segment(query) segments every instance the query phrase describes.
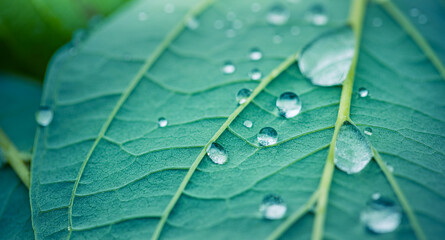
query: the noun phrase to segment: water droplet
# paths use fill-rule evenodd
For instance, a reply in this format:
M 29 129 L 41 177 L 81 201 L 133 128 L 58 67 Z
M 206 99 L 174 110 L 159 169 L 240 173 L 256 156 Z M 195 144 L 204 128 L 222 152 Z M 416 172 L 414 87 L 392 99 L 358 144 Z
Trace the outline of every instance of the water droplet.
M 372 21 L 372 25 L 375 27 L 381 27 L 383 23 L 381 18 L 375 17 Z
M 226 61 L 223 66 L 222 70 L 224 74 L 230 74 L 234 73 L 236 69 L 234 65 L 231 61 Z
M 381 196 L 381 194 L 377 192 L 373 194 L 372 195 L 372 199 L 375 200 L 379 199 Z
M 232 25 L 234 29 L 241 29 L 243 25 L 242 21 L 241 21 L 237 19 L 238 20 L 234 20 Z
M 239 90 L 236 96 L 236 99 L 239 104 L 241 104 L 245 103 L 250 96 L 252 92 L 252 90 L 250 89 L 244 88 L 240 90 Z
M 415 17 L 417 17 L 420 13 L 419 9 L 415 8 L 411 8 L 410 11 L 410 16 Z
M 298 26 L 294 26 L 290 28 L 292 29 L 290 30 L 292 35 L 296 36 L 300 34 L 300 28 Z
M 282 37 L 280 35 L 277 35 L 273 36 L 273 43 L 278 44 L 280 44 L 282 41 Z
M 267 16 L 267 20 L 270 24 L 277 25 L 284 25 L 288 20 L 290 16 L 290 12 L 288 11 L 284 5 L 280 4 L 276 4 L 272 6 L 271 6 L 268 12 Z
M 315 4 L 310 7 L 306 15 L 306 20 L 314 25 L 320 26 L 323 25 L 327 24 L 328 20 L 328 16 L 327 16 L 324 8 L 323 5 L 319 4 Z
M 388 170 L 388 171 L 392 173 L 393 171 L 394 173 L 394 167 L 386 163 L 385 163 Z
M 36 121 L 40 126 L 45 127 L 49 125 L 52 122 L 53 118 L 53 111 L 48 107 L 40 107 L 37 113 L 36 114 Z
M 360 89 L 359 87 L 358 93 L 359 97 L 363 98 L 368 96 L 369 92 L 366 88 L 361 87 Z
M 346 121 L 341 127 L 337 136 L 334 154 L 334 162 L 337 168 L 349 174 L 357 173 L 364 169 L 371 159 L 372 157 L 372 151 L 370 147 L 369 143 L 367 139 L 361 132 L 357 127 Z
M 222 29 L 224 26 L 224 21 L 220 20 L 216 20 L 214 23 L 214 28 L 220 30 L 218 29 Z
M 260 80 L 262 77 L 262 72 L 258 69 L 254 68 L 256 69 L 252 69 L 249 73 L 249 76 L 251 80 Z
M 276 143 L 278 138 L 278 134 L 275 129 L 274 129 L 270 127 L 264 127 L 266 128 L 262 128 L 257 135 L 257 139 L 259 143 L 259 145 L 263 146 L 267 146 L 272 145 Z
M 302 103 L 298 95 L 292 92 L 285 92 L 280 95 L 276 102 L 276 106 L 278 109 L 280 115 L 286 118 L 290 118 L 294 117 L 299 114 L 300 111 L 302 107 Z
M 253 122 L 249 120 L 245 120 L 243 123 L 244 126 L 248 128 L 252 128 L 253 124 Z
M 173 13 L 175 10 L 175 5 L 171 3 L 167 3 L 164 7 L 164 12 L 169 13 Z
M 190 30 L 194 30 L 198 28 L 200 24 L 198 20 L 196 18 L 192 17 L 188 19 L 186 24 L 187 26 Z
M 140 21 L 145 21 L 149 18 L 148 17 L 147 13 L 144 12 L 140 12 L 138 15 L 139 22 Z
M 232 38 L 236 36 L 236 33 L 234 29 L 230 29 L 226 30 L 226 35 L 228 38 Z
M 166 127 L 168 123 L 167 119 L 166 119 L 163 117 L 162 117 L 158 119 L 158 126 L 162 128 L 162 127 Z
M 350 28 L 345 27 L 316 39 L 307 45 L 308 47 L 304 48 L 299 59 L 298 63 L 300 70 L 304 76 L 311 80 L 314 85 L 323 86 L 330 86 L 342 84 L 348 73 L 351 65 L 355 50 L 355 36 Z
M 422 24 L 426 24 L 428 21 L 428 19 L 426 15 L 420 14 L 422 15 L 419 15 L 418 19 L 418 23 L 424 25 Z
M 261 53 L 260 49 L 256 48 L 252 48 L 249 55 L 250 60 L 255 61 L 257 61 L 261 59 L 262 57 L 262 51 Z
M 206 152 L 209 157 L 214 163 L 219 164 L 223 164 L 227 161 L 228 157 L 226 150 L 220 145 L 217 143 L 211 143 L 206 150 Z
M 251 6 L 251 11 L 254 12 L 259 12 L 261 9 L 261 5 L 258 3 L 253 3 Z
M 226 19 L 230 21 L 234 21 L 236 18 L 236 14 L 233 12 L 228 12 L 226 16 Z
M 400 209 L 396 206 L 394 202 L 390 200 L 383 197 L 380 197 L 376 199 L 372 198 L 367 204 L 366 208 L 360 213 L 360 219 L 366 226 L 366 228 L 372 232 L 380 234 L 383 233 L 388 233 L 394 231 L 399 225 L 401 221 L 401 214 Z
M 71 227 L 69 225 L 67 228 L 67 231 L 71 231 Z
M 270 195 L 265 196 L 259 209 L 263 217 L 263 218 L 267 219 L 272 220 L 282 219 L 285 215 L 287 210 L 287 207 L 284 201 L 280 196 L 272 194 L 268 194 Z
M 364 134 L 365 134 L 369 136 L 371 136 L 373 132 L 371 128 L 369 127 L 367 127 L 363 130 Z

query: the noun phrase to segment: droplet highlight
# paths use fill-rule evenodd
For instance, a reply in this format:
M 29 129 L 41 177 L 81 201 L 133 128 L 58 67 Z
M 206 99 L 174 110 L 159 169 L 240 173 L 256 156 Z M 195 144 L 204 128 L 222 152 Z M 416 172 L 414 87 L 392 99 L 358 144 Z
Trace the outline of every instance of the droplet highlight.
M 367 139 L 357 127 L 346 121 L 341 127 L 338 133 L 335 147 L 334 156 L 334 162 L 337 168 L 349 174 L 357 173 L 363 170 L 369 162 L 373 156 L 371 148 L 369 143 Z
M 371 200 L 367 204 L 364 210 L 361 212 L 360 217 L 361 222 L 365 225 L 368 230 L 374 233 L 380 234 L 387 233 L 394 231 L 400 224 L 402 216 L 399 208 L 392 200 L 379 196 L 376 198 L 373 196 Z
M 358 93 L 359 97 L 363 98 L 368 96 L 369 92 L 367 89 L 362 87 L 363 88 L 359 88 Z
M 252 90 L 250 89 L 244 88 L 240 90 L 239 90 L 236 96 L 236 99 L 239 104 L 241 104 L 245 103 L 250 96 L 252 92 Z
M 234 73 L 236 69 L 234 64 L 230 61 L 226 61 L 223 65 L 222 72 L 225 74 L 230 74 Z
M 284 5 L 280 4 L 277 3 L 270 7 L 267 14 L 267 20 L 270 24 L 275 25 L 284 25 L 288 20 L 290 16 L 290 12 L 289 11 Z
M 158 126 L 162 128 L 167 126 L 168 122 L 167 119 L 166 119 L 163 117 L 162 117 L 158 119 Z
M 348 73 L 351 65 L 355 50 L 355 37 L 352 30 L 347 27 L 331 32 L 316 39 L 305 47 L 302 52 L 298 64 L 301 72 L 306 77 L 315 85 L 322 86 L 333 86 L 342 84 Z
M 36 120 L 37 124 L 43 127 L 45 127 L 47 126 L 52 122 L 53 118 L 53 111 L 48 107 L 40 107 L 37 113 L 36 114 Z
M 219 164 L 223 164 L 227 161 L 228 157 L 226 150 L 219 144 L 217 143 L 211 143 L 206 150 L 206 152 L 208 156 L 214 163 Z
M 256 69 L 252 69 L 249 73 L 249 76 L 251 80 L 260 80 L 262 77 L 262 72 L 258 69 L 254 68 Z
M 302 103 L 298 95 L 292 92 L 284 92 L 286 93 L 282 93 L 276 101 L 276 106 L 278 110 L 280 115 L 286 118 L 290 118 L 294 117 L 300 113 L 302 107 Z
M 284 201 L 280 196 L 273 194 L 269 194 L 263 198 L 263 200 L 260 206 L 260 212 L 263 217 L 264 218 L 270 220 L 275 220 L 282 219 L 285 215 L 287 211 L 287 207 Z
M 249 120 L 245 120 L 243 123 L 244 126 L 248 128 L 252 128 L 253 126 L 253 122 Z
M 260 50 L 261 49 L 256 48 L 252 48 L 249 55 L 250 60 L 254 61 L 258 61 L 258 60 L 262 59 L 263 54 L 262 53 Z
M 260 146 L 267 146 L 272 145 L 276 143 L 278 139 L 278 134 L 275 129 L 274 129 L 270 127 L 264 127 L 266 128 L 262 128 L 257 135 L 257 139 Z

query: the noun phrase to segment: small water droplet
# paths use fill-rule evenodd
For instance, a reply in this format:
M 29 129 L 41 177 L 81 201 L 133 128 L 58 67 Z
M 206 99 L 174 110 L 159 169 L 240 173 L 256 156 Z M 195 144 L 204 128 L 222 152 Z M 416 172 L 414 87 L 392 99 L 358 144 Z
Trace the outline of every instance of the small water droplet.
M 192 17 L 188 19 L 186 24 L 187 26 L 187 28 L 191 29 L 189 30 L 194 30 L 198 28 L 200 24 L 199 22 L 196 18 Z
M 224 26 L 224 21 L 220 20 L 216 20 L 214 23 L 214 28 L 220 30 L 218 29 L 222 29 Z
M 357 173 L 364 169 L 371 159 L 372 157 L 372 151 L 370 147 L 369 143 L 367 139 L 361 132 L 357 127 L 346 121 L 341 127 L 337 136 L 334 154 L 334 162 L 337 168 L 349 174 Z
M 274 129 L 270 127 L 264 127 L 266 128 L 262 128 L 257 135 L 257 139 L 259 143 L 259 145 L 263 146 L 267 146 L 272 145 L 276 143 L 278 139 L 278 134 L 275 129 Z
M 267 14 L 267 20 L 270 24 L 275 25 L 284 25 L 288 20 L 290 16 L 290 12 L 288 10 L 284 5 L 278 3 L 271 6 Z
M 37 113 L 36 114 L 36 121 L 40 126 L 45 127 L 49 125 L 52 122 L 53 118 L 53 111 L 48 107 L 40 107 Z
M 166 119 L 163 117 L 162 117 L 158 119 L 158 126 L 162 128 L 162 127 L 166 127 L 168 123 L 167 119 Z
M 253 122 L 249 120 L 245 120 L 243 123 L 244 126 L 248 128 L 252 128 L 253 124 Z
M 292 35 L 295 36 L 299 35 L 300 33 L 300 28 L 298 26 L 294 26 L 290 28 L 292 29 L 290 30 Z
M 228 12 L 226 16 L 226 19 L 230 21 L 234 21 L 236 18 L 236 14 L 233 12 Z
M 234 29 L 230 29 L 226 30 L 226 36 L 229 38 L 234 38 L 236 35 L 236 33 Z
M 401 221 L 401 214 L 400 209 L 396 206 L 394 202 L 390 200 L 383 197 L 380 197 L 376 199 L 372 198 L 367 204 L 365 208 L 360 214 L 360 219 L 363 224 L 365 224 L 366 228 L 372 232 L 379 234 L 392 232 L 398 227 Z
M 415 8 L 411 8 L 410 11 L 410 16 L 413 17 L 417 17 L 420 13 L 419 9 Z
M 265 219 L 274 220 L 281 219 L 285 216 L 287 209 L 287 207 L 284 201 L 280 196 L 272 194 L 269 194 L 264 197 L 261 205 L 260 206 L 260 212 Z
M 242 21 L 237 19 L 238 20 L 234 20 L 232 25 L 234 29 L 241 29 L 243 25 Z
M 257 3 L 252 3 L 251 7 L 251 11 L 254 12 L 259 12 L 261 9 L 261 4 Z
M 219 144 L 217 143 L 211 143 L 206 150 L 206 152 L 209 157 L 214 163 L 219 164 L 223 164 L 227 161 L 228 157 L 226 150 Z
M 69 225 L 67 228 L 67 231 L 71 231 L 71 227 Z
M 363 130 L 364 134 L 365 134 L 369 136 L 371 136 L 373 132 L 371 128 L 369 127 L 367 127 Z
M 428 19 L 426 15 L 420 14 L 422 15 L 419 15 L 418 19 L 418 23 L 422 25 L 427 23 L 428 21 Z
M 230 74 L 234 73 L 236 69 L 234 64 L 230 61 L 226 61 L 223 66 L 222 70 L 224 74 Z
M 328 21 L 328 17 L 322 4 L 313 4 L 309 9 L 306 15 L 306 20 L 314 25 L 320 26 L 322 25 L 326 25 Z
M 372 21 L 372 25 L 375 27 L 381 27 L 383 23 L 381 18 L 375 17 Z
M 239 104 L 241 104 L 245 103 L 250 96 L 252 92 L 252 90 L 250 89 L 244 88 L 240 90 L 239 90 L 236 96 L 236 99 Z
M 372 195 L 372 199 L 375 200 L 379 199 L 381 196 L 381 194 L 377 192 L 373 194 Z
M 294 117 L 299 114 L 300 111 L 302 107 L 302 103 L 298 95 L 292 92 L 284 92 L 286 93 L 282 93 L 276 101 L 276 106 L 278 109 L 280 115 L 286 118 L 290 118 Z
M 394 167 L 390 165 L 387 163 L 385 163 L 386 166 L 389 172 L 392 172 L 390 173 L 394 172 Z
M 252 69 L 249 73 L 249 76 L 251 80 L 260 80 L 262 77 L 262 72 L 258 69 L 254 68 L 256 69 Z
M 171 3 L 167 3 L 164 7 L 164 12 L 169 13 L 173 13 L 175 10 L 175 5 Z
M 252 48 L 249 55 L 250 60 L 255 61 L 257 61 L 261 59 L 262 57 L 262 51 L 261 53 L 260 49 L 256 48 Z
M 140 21 L 145 21 L 149 18 L 148 17 L 147 13 L 144 12 L 140 12 L 138 15 L 139 22 Z
M 278 44 L 280 44 L 282 41 L 282 37 L 279 35 L 274 35 L 273 38 L 273 43 Z
M 359 97 L 363 98 L 368 96 L 369 92 L 366 88 L 361 87 L 360 89 L 359 87 L 358 93 Z
M 298 65 L 303 75 L 309 79 L 314 85 L 323 86 L 329 86 L 340 85 L 345 80 L 351 66 L 355 50 L 355 36 L 353 32 L 350 28 L 346 27 L 324 35 L 316 39 L 310 43 L 303 50 L 298 61 Z

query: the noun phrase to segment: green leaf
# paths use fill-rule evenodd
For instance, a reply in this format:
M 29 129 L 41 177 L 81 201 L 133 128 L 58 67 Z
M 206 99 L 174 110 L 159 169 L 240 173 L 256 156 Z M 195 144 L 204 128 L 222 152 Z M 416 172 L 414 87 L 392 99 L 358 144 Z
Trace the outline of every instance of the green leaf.
M 31 199 L 34 228 L 39 239 L 92 239 L 99 238 L 146 239 L 252 239 L 278 238 L 383 239 L 438 239 L 445 234 L 444 204 L 445 140 L 444 82 L 441 76 L 441 63 L 433 62 L 434 54 L 424 52 L 429 46 L 419 42 L 405 24 L 400 25 L 390 10 L 396 6 L 358 1 L 323 1 L 321 5 L 329 19 L 327 24 L 319 26 L 307 19 L 321 8 L 310 1 L 282 3 L 291 14 L 286 24 L 276 26 L 267 22 L 267 10 L 274 5 L 265 0 L 260 2 L 261 10 L 256 12 L 258 1 L 190 1 L 176 0 L 174 13 L 165 13 L 163 1 L 138 1 L 113 17 L 74 50 L 62 49 L 54 58 L 47 74 L 43 102 L 54 110 L 54 121 L 47 127 L 39 130 L 32 168 Z M 347 26 L 351 26 L 360 41 L 343 88 L 314 86 L 300 72 L 294 59 L 303 48 L 319 37 Z M 360 129 L 371 127 L 374 134 L 368 137 L 375 158 L 359 173 L 350 175 L 334 168 L 333 155 L 338 132 L 344 121 L 350 121 Z M 360 221 L 360 213 L 375 192 L 393 200 L 403 213 L 401 225 L 394 232 L 378 235 L 370 233 Z M 280 94 L 288 91 L 297 93 L 302 103 L 301 112 L 296 117 L 287 119 L 279 116 L 274 103 Z M 287 207 L 286 217 L 280 220 L 264 220 L 259 211 L 263 198 L 270 194 L 280 195 Z M 265 147 L 259 147 L 256 136 L 263 127 L 273 127 L 278 133 L 278 143 Z M 228 156 L 226 164 L 214 164 L 206 154 L 206 148 L 214 142 L 223 147 Z M 242 104 L 237 106 L 236 95 L 241 88 L 253 89 L 252 95 Z M 258 61 L 249 61 L 249 52 L 255 48 L 261 49 L 263 58 Z M 261 70 L 263 77 L 261 82 L 250 80 L 248 73 L 255 68 Z M 223 74 L 222 67 L 229 61 L 235 65 L 234 74 Z M 362 86 L 369 90 L 369 96 L 359 98 L 357 92 Z M 242 22 L 242 28 L 233 30 L 234 18 Z M 166 127 L 157 126 L 160 117 L 169 121 Z M 251 129 L 243 125 L 245 119 L 253 122 Z M 224 21 L 223 29 L 214 28 L 219 21 Z M 382 26 L 373 26 L 376 18 L 383 22 Z M 139 15 L 147 9 L 147 14 L 141 21 Z M 348 20 L 349 3 L 354 7 Z M 366 7 L 366 16 L 362 26 L 363 8 Z
M 31 152 L 36 126 L 34 119 L 34 114 L 38 107 L 41 94 L 40 86 L 31 80 L 16 76 L 0 74 L 0 112 L 0 127 L 23 153 Z M 28 190 L 10 167 L 4 163 L 0 168 L 0 226 L 0 235 L 2 239 L 32 239 L 34 235 L 31 223 L 31 214 Z M 0 161 L 6 161 L 3 149 L 0 149 Z

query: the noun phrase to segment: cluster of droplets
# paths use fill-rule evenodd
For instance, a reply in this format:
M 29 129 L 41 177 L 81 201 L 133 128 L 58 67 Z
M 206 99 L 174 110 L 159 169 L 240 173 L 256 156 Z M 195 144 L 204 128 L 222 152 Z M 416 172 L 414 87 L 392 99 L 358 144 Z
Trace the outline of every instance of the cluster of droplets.
M 222 67 L 221 70 L 223 74 L 228 75 L 235 73 L 236 69 L 235 65 L 232 61 L 228 60 L 224 62 Z M 248 55 L 249 60 L 254 61 L 258 61 L 262 59 L 263 58 L 263 54 L 260 49 L 255 47 L 251 49 Z M 252 68 L 248 73 L 248 75 L 251 80 L 258 81 L 262 79 L 263 75 L 261 71 L 257 68 Z
M 417 22 L 422 25 L 427 23 L 428 21 L 428 19 L 426 15 L 422 14 L 420 10 L 417 8 L 411 8 L 409 12 L 409 14 L 412 18 L 417 19 Z

